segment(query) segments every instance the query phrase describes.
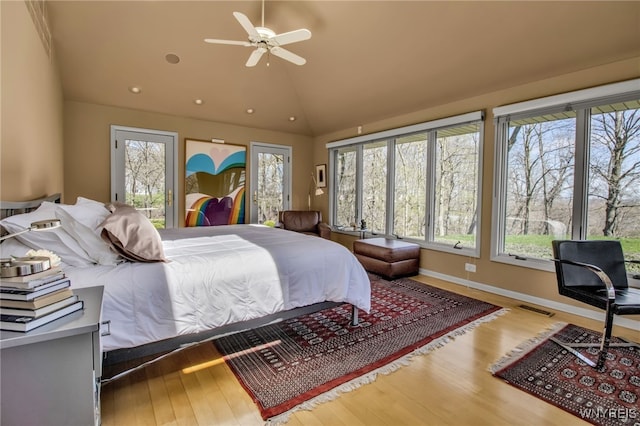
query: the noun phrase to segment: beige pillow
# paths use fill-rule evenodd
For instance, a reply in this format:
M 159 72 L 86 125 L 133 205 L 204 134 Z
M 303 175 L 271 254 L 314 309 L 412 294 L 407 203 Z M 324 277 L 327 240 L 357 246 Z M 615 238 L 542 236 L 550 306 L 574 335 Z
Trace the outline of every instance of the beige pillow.
M 103 228 L 101 237 L 112 246 L 114 250 L 126 259 L 136 262 L 161 262 L 166 261 L 164 254 L 162 242 L 159 233 L 150 221 L 133 207 L 123 203 L 115 202 L 106 206 L 112 213 L 99 225 Z

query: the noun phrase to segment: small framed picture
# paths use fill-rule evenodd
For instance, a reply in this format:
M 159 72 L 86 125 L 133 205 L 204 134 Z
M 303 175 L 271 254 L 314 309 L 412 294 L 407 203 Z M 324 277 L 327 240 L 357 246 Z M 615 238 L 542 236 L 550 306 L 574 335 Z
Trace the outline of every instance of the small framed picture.
M 326 164 L 319 164 L 321 165 L 316 165 L 316 184 L 318 188 L 322 188 L 327 186 L 326 177 Z

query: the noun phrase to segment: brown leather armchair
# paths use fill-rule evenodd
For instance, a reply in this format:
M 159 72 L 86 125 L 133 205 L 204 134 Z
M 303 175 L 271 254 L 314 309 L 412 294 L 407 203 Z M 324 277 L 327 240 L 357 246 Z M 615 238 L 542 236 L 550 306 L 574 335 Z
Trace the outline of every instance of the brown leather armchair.
M 322 215 L 320 211 L 304 211 L 288 210 L 286 211 L 280 211 L 279 216 L 280 228 L 310 235 L 319 236 L 326 239 L 331 239 L 331 229 L 328 224 L 322 222 Z

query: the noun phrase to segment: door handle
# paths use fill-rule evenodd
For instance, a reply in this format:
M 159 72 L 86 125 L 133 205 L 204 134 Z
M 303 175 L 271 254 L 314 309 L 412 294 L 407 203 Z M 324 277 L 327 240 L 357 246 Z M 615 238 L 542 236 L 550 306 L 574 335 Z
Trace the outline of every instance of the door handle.
M 169 188 L 167 199 L 167 204 L 170 208 L 172 206 L 173 200 L 173 191 L 170 189 Z
M 258 190 L 255 190 L 253 196 L 253 202 L 256 203 L 257 203 L 258 196 L 257 191 Z

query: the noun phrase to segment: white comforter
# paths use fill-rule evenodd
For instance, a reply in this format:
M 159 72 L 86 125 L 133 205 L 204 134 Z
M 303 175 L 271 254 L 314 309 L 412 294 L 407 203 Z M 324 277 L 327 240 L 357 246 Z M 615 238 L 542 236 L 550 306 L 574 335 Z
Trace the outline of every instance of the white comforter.
M 126 263 L 115 266 L 97 266 L 86 268 L 70 268 L 66 270 L 74 288 L 98 285 L 105 285 L 102 320 L 111 322 L 111 334 L 102 338 L 104 351 L 132 347 L 180 335 L 199 332 L 228 324 L 260 317 L 277 312 L 324 301 L 348 302 L 368 312 L 370 308 L 370 283 L 366 273 L 355 257 L 342 245 L 320 238 L 268 227 L 249 225 L 231 225 L 227 226 L 173 229 L 161 231 L 167 263 Z

